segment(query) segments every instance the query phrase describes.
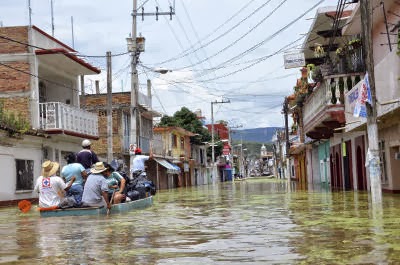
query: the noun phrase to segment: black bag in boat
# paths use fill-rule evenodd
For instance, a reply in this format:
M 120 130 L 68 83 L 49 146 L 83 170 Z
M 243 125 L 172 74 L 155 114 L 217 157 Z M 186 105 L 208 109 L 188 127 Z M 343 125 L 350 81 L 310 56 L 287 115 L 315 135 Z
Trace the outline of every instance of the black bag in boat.
M 127 195 L 131 200 L 135 200 L 144 198 L 149 194 L 154 195 L 156 194 L 156 190 L 155 186 L 153 182 L 147 179 L 147 177 L 143 174 L 141 174 L 130 181 L 127 186 Z

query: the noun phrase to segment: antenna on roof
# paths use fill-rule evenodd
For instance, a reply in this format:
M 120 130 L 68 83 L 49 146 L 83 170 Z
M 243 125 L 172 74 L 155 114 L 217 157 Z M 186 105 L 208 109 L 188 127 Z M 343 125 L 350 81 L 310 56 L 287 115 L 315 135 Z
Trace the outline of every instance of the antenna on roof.
M 52 33 L 53 38 L 54 36 L 54 15 L 53 4 L 53 0 L 51 0 L 51 17 Z
M 71 25 L 72 39 L 72 48 L 75 49 L 74 44 L 74 27 L 73 20 L 73 16 L 71 16 Z
M 32 1 L 28 0 L 28 7 L 29 21 L 29 25 L 31 28 L 32 24 L 32 15 L 31 2 Z

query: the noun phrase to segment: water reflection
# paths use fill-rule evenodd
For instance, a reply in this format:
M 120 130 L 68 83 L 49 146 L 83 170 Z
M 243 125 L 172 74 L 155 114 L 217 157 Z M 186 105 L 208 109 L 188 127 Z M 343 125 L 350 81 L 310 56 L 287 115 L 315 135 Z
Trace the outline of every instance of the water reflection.
M 360 192 L 331 192 L 324 187 L 311 186 L 308 191 L 292 182 L 288 185 L 286 180 L 251 179 L 244 181 L 206 186 L 184 188 L 168 191 L 161 191 L 156 195 L 154 205 L 150 208 L 122 215 L 113 215 L 109 217 L 82 217 L 40 218 L 34 210 L 27 214 L 19 214 L 15 208 L 0 209 L 0 235 L 2 239 L 2 246 L 0 250 L 0 263 L 27 264 L 167 264 L 261 264 L 395 264 L 400 263 L 399 249 L 400 225 L 398 221 L 400 196 L 394 195 L 384 195 L 382 212 L 374 213 L 369 203 L 368 193 Z

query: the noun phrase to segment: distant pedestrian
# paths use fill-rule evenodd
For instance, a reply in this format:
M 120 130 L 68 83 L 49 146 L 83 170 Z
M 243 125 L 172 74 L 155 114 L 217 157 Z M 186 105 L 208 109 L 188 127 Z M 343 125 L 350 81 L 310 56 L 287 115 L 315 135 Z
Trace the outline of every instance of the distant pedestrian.
M 87 171 L 88 174 L 89 172 L 88 168 L 89 170 L 95 163 L 99 162 L 97 155 L 91 149 L 91 144 L 90 140 L 86 139 L 82 141 L 82 147 L 83 149 L 79 152 L 77 154 L 77 162 L 81 164 Z

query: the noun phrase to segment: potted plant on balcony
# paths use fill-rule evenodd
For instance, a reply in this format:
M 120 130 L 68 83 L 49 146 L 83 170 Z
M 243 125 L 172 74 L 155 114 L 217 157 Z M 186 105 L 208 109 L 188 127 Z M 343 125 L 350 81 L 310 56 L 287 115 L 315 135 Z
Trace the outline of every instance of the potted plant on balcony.
M 316 45 L 314 49 L 314 56 L 317 58 L 323 57 L 325 56 L 325 52 L 324 49 L 321 44 L 316 43 Z
M 292 136 L 293 134 L 297 134 L 298 127 L 297 123 L 293 123 L 291 127 L 291 132 Z
M 362 45 L 362 43 L 360 39 L 358 38 L 354 39 L 353 39 L 348 42 L 348 46 L 349 50 L 354 50 L 360 48 Z

